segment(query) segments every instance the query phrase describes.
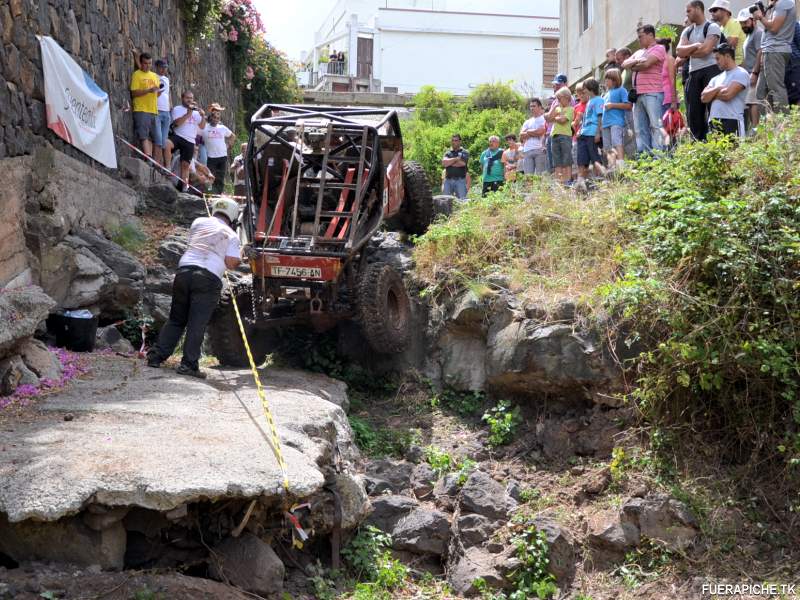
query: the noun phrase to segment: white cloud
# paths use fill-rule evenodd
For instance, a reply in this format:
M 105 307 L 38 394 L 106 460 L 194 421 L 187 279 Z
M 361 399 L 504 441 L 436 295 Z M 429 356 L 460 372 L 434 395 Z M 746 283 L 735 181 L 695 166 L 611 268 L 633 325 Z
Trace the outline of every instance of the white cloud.
M 266 36 L 270 43 L 287 54 L 289 58 L 299 60 L 301 52 L 312 48 L 314 37 L 314 33 L 335 3 L 335 0 L 254 0 L 255 5 L 261 14 L 266 31 Z

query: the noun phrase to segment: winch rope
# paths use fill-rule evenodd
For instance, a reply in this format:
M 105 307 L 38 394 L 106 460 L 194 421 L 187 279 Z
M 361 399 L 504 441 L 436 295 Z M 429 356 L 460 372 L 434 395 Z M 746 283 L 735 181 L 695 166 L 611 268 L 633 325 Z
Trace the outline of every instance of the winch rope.
M 239 329 L 261 405 L 270 430 L 271 442 L 272 449 L 282 474 L 283 487 L 286 492 L 285 502 L 288 502 L 289 487 L 288 470 L 282 451 L 275 421 L 254 360 L 241 315 L 233 289 L 232 283 L 226 271 L 224 276 L 231 294 L 231 299 Z M 169 171 L 157 162 L 123 138 L 118 135 L 116 137 L 128 147 L 136 152 L 169 176 L 174 177 L 189 187 L 202 195 L 203 202 L 209 217 L 212 216 L 209 200 L 203 192 Z

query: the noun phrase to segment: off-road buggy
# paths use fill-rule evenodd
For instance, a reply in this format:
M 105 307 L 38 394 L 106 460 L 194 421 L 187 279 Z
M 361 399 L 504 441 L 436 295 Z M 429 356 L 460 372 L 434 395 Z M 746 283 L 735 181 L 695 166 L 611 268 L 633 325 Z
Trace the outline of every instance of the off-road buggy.
M 246 359 L 230 297 L 236 296 L 256 362 L 261 362 L 271 350 L 275 329 L 303 324 L 321 332 L 345 320 L 357 321 L 368 344 L 378 353 L 401 353 L 410 339 L 410 300 L 401 275 L 389 265 L 368 257 L 368 242 L 383 225 L 415 234 L 424 232 L 433 218 L 433 198 L 422 166 L 404 159 L 399 119 L 394 110 L 379 109 L 266 104 L 252 117 L 245 160 L 246 196 L 242 222 L 251 277 L 225 291 L 207 331 L 211 350 L 223 365 L 245 366 Z

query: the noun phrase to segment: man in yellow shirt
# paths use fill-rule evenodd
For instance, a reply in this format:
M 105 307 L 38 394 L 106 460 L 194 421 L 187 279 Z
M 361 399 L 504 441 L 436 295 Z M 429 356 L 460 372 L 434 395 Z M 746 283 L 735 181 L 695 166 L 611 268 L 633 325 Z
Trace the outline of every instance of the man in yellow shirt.
M 139 68 L 133 73 L 130 85 L 133 107 L 134 130 L 136 138 L 140 143 L 142 151 L 148 156 L 152 156 L 153 150 L 153 142 L 157 141 L 156 122 L 158 113 L 157 100 L 161 83 L 159 76 L 150 70 L 152 62 L 151 56 L 145 52 L 139 55 Z
M 726 38 L 728 44 L 735 49 L 735 59 L 737 64 L 741 64 L 744 59 L 744 47 L 745 35 L 738 20 L 732 18 L 731 8 L 729 0 L 715 0 L 709 9 L 712 20 L 718 24 Z

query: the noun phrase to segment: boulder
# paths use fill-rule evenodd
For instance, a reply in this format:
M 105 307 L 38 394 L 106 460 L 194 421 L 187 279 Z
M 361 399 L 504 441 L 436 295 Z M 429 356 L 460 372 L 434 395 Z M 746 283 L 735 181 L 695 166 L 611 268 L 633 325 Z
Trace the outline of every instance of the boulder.
M 108 529 L 125 518 L 130 508 L 121 506 L 113 507 L 107 507 L 100 505 L 94 504 L 89 506 L 82 516 L 83 523 L 92 530 L 101 531 Z
M 603 493 L 610 484 L 612 480 L 610 469 L 607 466 L 597 471 L 588 475 L 582 486 L 582 490 L 587 494 L 596 495 Z
M 510 512 L 516 507 L 517 503 L 507 495 L 503 486 L 482 471 L 474 471 L 468 478 L 461 491 L 459 503 L 462 512 L 479 514 L 493 520 L 506 520 Z
M 160 327 L 168 320 L 172 301 L 171 295 L 156 293 L 146 293 L 143 302 L 145 311 L 153 320 L 153 324 L 156 328 Z
M 15 346 L 19 340 L 32 337 L 38 326 L 55 306 L 55 302 L 40 287 L 32 286 L 25 288 L 0 290 L 0 321 L 3 325 L 0 329 L 0 356 Z
M 412 498 L 398 495 L 384 495 L 373 499 L 371 503 L 372 507 L 372 511 L 366 519 L 365 524 L 374 526 L 385 532 L 391 533 L 399 521 L 419 506 L 419 502 Z
M 134 352 L 134 348 L 130 341 L 125 338 L 115 326 L 108 326 L 97 329 L 96 340 L 95 350 L 112 350 L 124 354 L 129 354 Z
M 485 516 L 474 514 L 468 514 L 459 516 L 456 522 L 455 535 L 463 548 L 468 548 L 481 545 L 490 538 L 493 532 L 497 529 L 499 525 Z
M 672 550 L 678 550 L 682 551 L 691 546 L 699 532 L 699 526 L 695 517 L 683 503 L 665 495 L 658 495 L 651 499 L 634 498 L 625 503 L 622 508 L 622 519 L 638 526 L 641 536 L 662 543 Z
M 178 191 L 174 186 L 168 183 L 157 183 L 148 187 L 144 192 L 145 202 L 148 209 L 153 212 L 157 212 L 167 216 L 173 216 L 178 197 Z
M 392 531 L 393 547 L 398 550 L 403 550 L 419 554 L 431 554 L 440 556 L 445 554 L 450 538 L 450 523 L 446 515 L 440 511 L 417 508 L 400 520 Z
M 445 215 L 443 216 L 448 216 L 452 213 L 454 202 L 458 201 L 457 197 L 448 195 L 437 195 L 433 197 L 433 209 L 434 216 Z
M 174 270 L 169 270 L 163 265 L 158 264 L 147 267 L 147 273 L 145 279 L 145 290 L 148 292 L 171 295 L 172 291 L 172 286 L 175 274 Z
M 617 379 L 619 373 L 612 360 L 604 351 L 598 336 L 590 332 L 578 332 L 572 323 L 542 325 L 527 318 L 490 330 L 487 340 L 487 382 L 491 387 L 508 392 L 516 391 L 528 394 L 533 390 L 568 393 L 579 393 L 588 387 L 606 385 Z
M 26 365 L 39 379 L 55 381 L 60 379 L 62 371 L 61 364 L 55 355 L 51 353 L 45 344 L 38 340 L 32 339 L 28 339 L 18 346 L 17 351 Z
M 559 584 L 570 583 L 574 577 L 575 573 L 576 549 L 574 539 L 568 530 L 551 518 L 544 516 L 538 516 L 532 521 L 538 531 L 542 531 L 546 536 L 549 547 L 548 554 L 549 563 L 548 568 L 551 574 L 555 577 Z
M 370 507 L 370 501 L 367 495 L 363 481 L 346 472 L 335 474 L 335 487 L 337 491 L 341 505 L 341 527 L 344 529 L 354 529 L 363 521 L 365 516 L 369 513 Z
M 448 580 L 453 591 L 457 594 L 463 596 L 476 596 L 478 592 L 474 585 L 476 579 L 483 579 L 490 588 L 498 589 L 504 587 L 505 581 L 498 567 L 495 556 L 480 548 L 475 547 L 466 549 L 464 554 L 457 559 L 448 574 Z
M 178 266 L 178 262 L 188 247 L 187 240 L 187 235 L 183 234 L 177 234 L 167 238 L 159 245 L 158 254 L 159 258 L 164 266 L 169 269 L 174 271 Z
M 402 274 L 409 271 L 413 268 L 413 263 L 412 254 L 413 246 L 409 243 L 403 241 L 400 234 L 396 232 L 384 232 L 382 231 L 375 234 L 369 242 L 367 258 L 368 262 L 386 262 Z
M 0 360 L 0 395 L 10 395 L 21 385 L 37 386 L 40 381 L 36 374 L 27 367 L 20 356 L 16 355 Z
M 245 533 L 239 538 L 228 537 L 212 549 L 214 553 L 210 563 L 210 574 L 212 578 L 230 583 L 252 593 L 267 596 L 282 592 L 285 567 L 270 545 L 250 533 Z
M 69 517 L 53 522 L 36 522 L 29 520 L 10 524 L 4 515 L 0 515 L 0 551 L 16 561 L 41 560 L 71 564 L 83 567 L 98 565 L 105 570 L 118 570 L 123 568 L 127 537 L 125 529 L 121 523 L 117 522 L 100 531 L 96 531 L 86 526 L 79 517 Z
M 411 486 L 415 496 L 418 498 L 425 498 L 431 494 L 436 480 L 436 472 L 426 463 L 421 463 L 414 466 L 411 476 Z
M 88 244 L 89 249 L 97 256 L 102 257 L 102 261 L 116 274 L 118 281 L 113 291 L 113 295 L 110 299 L 112 310 L 121 311 L 134 306 L 141 300 L 146 273 L 145 266 L 119 245 L 92 231 L 84 229 L 76 232 L 76 236 Z
M 365 477 L 368 494 L 375 495 L 389 491 L 393 493 L 400 493 L 411 488 L 411 476 L 415 465 L 404 461 L 398 461 L 387 459 L 380 459 L 371 461 L 367 464 Z
M 447 510 L 452 511 L 455 506 L 455 500 L 459 493 L 460 489 L 458 481 L 459 477 L 455 474 L 447 474 L 436 481 L 433 488 L 433 495 L 437 505 Z

